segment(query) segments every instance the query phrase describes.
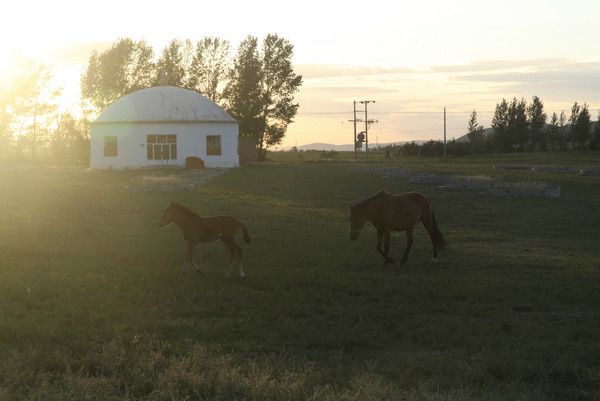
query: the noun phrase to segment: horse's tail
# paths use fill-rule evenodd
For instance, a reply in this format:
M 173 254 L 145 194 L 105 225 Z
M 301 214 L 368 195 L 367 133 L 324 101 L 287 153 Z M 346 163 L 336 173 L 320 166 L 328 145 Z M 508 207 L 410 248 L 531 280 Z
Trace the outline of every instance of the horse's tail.
M 421 207 L 422 213 L 424 213 L 423 217 L 422 217 L 424 225 L 430 234 L 432 242 L 434 246 L 438 250 L 442 250 L 448 245 L 441 232 L 438 225 L 433 211 L 433 207 L 430 200 L 421 194 L 417 192 L 413 192 L 409 194 L 416 203 Z M 429 219 L 429 212 L 431 212 L 431 219 Z
M 246 243 L 250 245 L 251 241 L 247 228 L 244 224 L 240 223 L 240 225 L 242 230 L 243 238 Z
M 432 210 L 432 219 L 433 231 L 432 238 L 434 246 L 439 250 L 442 250 L 448 245 L 441 232 L 435 218 L 435 215 Z

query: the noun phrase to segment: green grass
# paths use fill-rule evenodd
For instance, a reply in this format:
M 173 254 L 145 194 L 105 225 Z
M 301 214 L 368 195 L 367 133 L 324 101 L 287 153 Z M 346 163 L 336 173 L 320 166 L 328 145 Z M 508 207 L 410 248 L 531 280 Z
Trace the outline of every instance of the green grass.
M 363 165 L 342 161 L 287 161 L 247 166 L 229 171 L 195 192 L 129 192 L 125 187 L 145 173 L 134 171 L 93 172 L 54 166 L 0 167 L 0 353 L 0 400 L 593 400 L 600 399 L 600 177 L 540 174 L 534 179 L 563 186 L 561 199 L 513 199 L 439 189 L 361 172 Z M 438 265 L 430 265 L 431 249 L 423 228 L 418 228 L 408 265 L 385 269 L 374 247 L 375 231 L 367 226 L 356 243 L 348 240 L 348 205 L 384 187 L 394 191 L 420 190 L 432 199 L 439 224 L 451 244 Z M 248 225 L 253 247 L 243 247 L 249 277 L 243 281 L 225 279 L 227 259 L 222 244 L 204 245 L 197 255 L 207 274 L 178 273 L 186 247 L 176 226 L 160 230 L 157 221 L 171 200 L 180 202 L 204 215 L 231 214 Z M 491 176 L 504 180 L 522 180 L 523 171 L 494 172 L 493 163 L 515 163 L 524 156 L 502 156 L 438 160 L 394 159 L 389 165 L 417 170 Z M 538 164 L 578 165 L 571 155 L 554 154 Z M 392 253 L 399 259 L 405 239 L 399 233 L 392 238 Z M 597 166 L 600 158 L 590 153 L 579 165 Z

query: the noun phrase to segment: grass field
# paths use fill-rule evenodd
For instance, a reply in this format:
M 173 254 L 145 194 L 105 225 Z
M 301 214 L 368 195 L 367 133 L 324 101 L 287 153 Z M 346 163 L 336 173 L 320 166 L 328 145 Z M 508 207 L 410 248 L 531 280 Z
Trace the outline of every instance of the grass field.
M 0 400 L 532 400 L 600 400 L 600 177 L 536 173 L 535 180 L 562 185 L 562 196 L 557 199 L 518 199 L 444 190 L 430 185 L 418 185 L 361 172 L 362 165 L 345 161 L 345 156 L 325 161 L 298 160 L 290 153 L 272 156 L 276 161 L 233 169 L 197 190 L 177 192 L 130 192 L 126 188 L 146 171 L 95 172 L 47 165 L 0 167 Z M 348 205 L 385 187 L 398 192 L 418 189 L 432 199 L 438 221 L 450 244 L 437 266 L 429 264 L 431 249 L 423 228 L 416 229 L 414 246 L 407 265 L 384 269 L 375 248 L 375 229 L 366 226 L 357 242 L 348 241 Z M 170 201 L 178 201 L 205 215 L 232 214 L 248 226 L 253 246 L 244 248 L 249 277 L 243 280 L 226 279 L 226 251 L 219 242 L 203 246 L 197 255 L 207 274 L 179 273 L 186 247 L 176 226 L 159 229 L 157 220 Z M 548 154 L 449 159 L 445 164 L 439 160 L 393 159 L 391 165 L 415 170 L 491 176 L 508 182 L 526 179 L 520 171 L 493 171 L 494 162 L 600 166 L 600 155 Z M 403 234 L 392 237 L 392 253 L 398 260 L 405 242 Z

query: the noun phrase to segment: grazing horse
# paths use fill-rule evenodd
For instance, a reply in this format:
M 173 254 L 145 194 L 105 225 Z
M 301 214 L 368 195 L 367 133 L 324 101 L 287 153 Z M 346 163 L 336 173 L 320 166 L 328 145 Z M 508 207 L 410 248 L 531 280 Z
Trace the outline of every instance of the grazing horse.
M 244 278 L 245 272 L 241 262 L 242 250 L 235 242 L 235 237 L 241 230 L 246 243 L 250 244 L 250 238 L 246 226 L 232 217 L 226 216 L 220 216 L 204 218 L 200 216 L 186 207 L 176 203 L 171 203 L 164 212 L 159 224 L 161 228 L 173 222 L 180 228 L 188 245 L 185 262 L 182 267 L 182 271 L 191 263 L 197 271 L 201 271 L 194 261 L 194 254 L 197 247 L 200 242 L 222 241 L 230 255 L 230 270 L 228 275 L 230 275 L 233 269 L 234 263 L 238 266 L 240 277 Z
M 389 257 L 390 235 L 391 231 L 405 231 L 407 240 L 406 248 L 401 261 L 402 264 L 406 263 L 412 246 L 413 238 L 413 229 L 416 223 L 421 222 L 429 234 L 433 247 L 433 263 L 437 262 L 438 251 L 443 249 L 447 245 L 436 222 L 431 203 L 425 196 L 417 192 L 411 192 L 400 194 L 391 194 L 385 191 L 381 191 L 373 196 L 354 205 L 350 205 L 351 211 L 351 225 L 350 236 L 351 240 L 356 240 L 366 221 L 371 221 L 377 231 L 377 250 L 384 258 L 384 266 L 390 263 L 394 263 L 393 259 Z

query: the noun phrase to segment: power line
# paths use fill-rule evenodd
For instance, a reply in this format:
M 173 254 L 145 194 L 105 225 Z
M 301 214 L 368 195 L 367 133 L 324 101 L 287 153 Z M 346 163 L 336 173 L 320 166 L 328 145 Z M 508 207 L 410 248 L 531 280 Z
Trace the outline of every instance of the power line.
M 444 114 L 440 111 L 420 110 L 416 110 L 414 111 L 387 111 L 371 112 L 371 114 L 382 115 L 392 115 L 396 114 L 399 115 L 406 114 L 404 115 L 425 114 Z M 297 115 L 342 115 L 351 114 L 353 113 L 352 109 L 347 111 L 327 111 L 323 112 L 309 111 L 305 112 L 299 111 Z M 469 114 L 474 111 L 478 114 L 492 114 L 496 111 L 488 110 L 478 110 L 474 109 L 476 110 L 460 111 L 447 111 L 447 114 Z M 571 108 L 566 108 L 564 109 L 552 109 L 554 110 L 545 109 L 544 111 L 548 113 L 557 112 L 569 112 Z M 600 107 L 588 106 L 589 111 Z

